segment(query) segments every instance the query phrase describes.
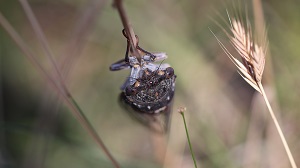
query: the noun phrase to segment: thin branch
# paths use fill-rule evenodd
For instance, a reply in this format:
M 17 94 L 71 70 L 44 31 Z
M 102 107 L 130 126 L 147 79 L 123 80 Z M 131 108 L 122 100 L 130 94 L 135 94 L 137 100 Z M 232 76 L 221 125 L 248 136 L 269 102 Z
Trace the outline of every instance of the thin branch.
M 132 27 L 131 26 L 129 22 L 129 20 L 126 13 L 122 2 L 124 1 L 122 0 L 114 0 L 113 6 L 118 10 L 121 20 L 127 35 L 128 36 L 131 48 L 131 51 L 136 58 L 137 58 L 139 62 L 141 62 L 141 58 L 140 54 L 137 49 L 137 42 L 138 42 Z
M 259 86 L 261 91 L 262 91 L 262 94 L 268 108 L 268 110 L 270 113 L 272 120 L 273 120 L 280 137 L 286 151 L 289 159 L 292 166 L 292 168 L 297 168 L 297 167 L 292 154 L 286 140 L 284 135 L 279 124 L 270 104 L 266 95 L 263 87 L 261 83 L 258 83 Z

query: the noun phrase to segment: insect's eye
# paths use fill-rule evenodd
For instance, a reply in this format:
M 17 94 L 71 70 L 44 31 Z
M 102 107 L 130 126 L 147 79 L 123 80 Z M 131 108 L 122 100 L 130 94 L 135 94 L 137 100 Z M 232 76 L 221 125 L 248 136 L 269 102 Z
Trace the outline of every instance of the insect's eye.
M 126 95 L 129 96 L 136 94 L 137 90 L 135 88 L 131 88 L 131 86 L 127 86 L 125 90 Z
M 155 56 L 152 54 L 150 55 L 151 61 L 155 61 L 156 57 L 157 56 Z
M 166 76 L 167 78 L 171 78 L 174 74 L 174 69 L 171 67 L 167 67 L 169 68 L 166 68 L 165 72 L 166 70 Z

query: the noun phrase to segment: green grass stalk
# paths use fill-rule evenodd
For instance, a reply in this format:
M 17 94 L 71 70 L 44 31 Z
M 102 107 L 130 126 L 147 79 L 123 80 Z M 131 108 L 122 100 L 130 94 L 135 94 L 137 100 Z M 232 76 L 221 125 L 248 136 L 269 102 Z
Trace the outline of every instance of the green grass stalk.
M 186 108 L 181 108 L 180 107 L 179 112 L 181 115 L 183 119 L 184 123 L 184 125 L 186 133 L 189 146 L 190 152 L 192 156 L 195 168 L 197 168 L 197 165 L 194 154 L 192 147 L 192 144 L 191 144 L 189 135 L 187 126 L 185 118 L 184 111 L 186 111 Z

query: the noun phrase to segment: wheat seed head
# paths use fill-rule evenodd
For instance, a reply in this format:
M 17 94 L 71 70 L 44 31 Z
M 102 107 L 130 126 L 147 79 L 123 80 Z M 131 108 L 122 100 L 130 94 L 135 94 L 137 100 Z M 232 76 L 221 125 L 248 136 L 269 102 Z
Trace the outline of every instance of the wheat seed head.
M 241 57 L 241 61 L 232 55 L 218 38 L 214 34 L 219 44 L 226 54 L 228 56 L 238 69 L 239 74 L 256 90 L 261 93 L 261 90 L 259 86 L 261 82 L 264 68 L 265 64 L 266 46 L 266 37 L 260 38 L 263 39 L 261 43 L 259 43 L 254 39 L 253 34 L 249 20 L 246 16 L 245 24 L 240 17 L 234 17 L 230 18 L 229 13 L 228 15 L 230 26 L 230 32 L 228 32 L 224 29 L 223 29 L 229 38 L 231 43 L 237 52 Z

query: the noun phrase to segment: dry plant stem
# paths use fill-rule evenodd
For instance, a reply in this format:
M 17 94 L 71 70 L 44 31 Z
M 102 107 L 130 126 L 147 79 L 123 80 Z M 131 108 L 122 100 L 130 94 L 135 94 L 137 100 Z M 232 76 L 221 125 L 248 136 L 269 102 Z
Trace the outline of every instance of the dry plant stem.
M 54 54 L 52 53 L 50 48 L 48 44 L 45 36 L 41 28 L 34 15 L 30 6 L 29 5 L 27 0 L 19 0 L 24 10 L 26 15 L 30 22 L 34 31 L 37 36 L 39 41 L 41 44 L 46 55 L 49 59 L 51 63 L 54 68 L 57 75 L 58 81 L 60 84 L 62 88 L 66 90 L 66 87 L 63 81 L 63 79 L 59 69 L 54 58 Z
M 131 51 L 136 58 L 137 58 L 140 63 L 141 61 L 141 57 L 137 49 L 136 48 L 137 44 L 137 40 L 134 32 L 132 27 L 131 26 L 123 5 L 123 0 L 114 0 L 114 6 L 118 11 L 123 25 L 126 33 L 129 38 L 131 49 Z
M 79 110 L 79 111 L 82 115 L 83 116 L 78 116 L 78 120 L 82 122 L 80 123 L 85 127 L 88 132 L 96 142 L 104 151 L 104 152 L 112 162 L 114 164 L 115 168 L 119 168 L 120 167 L 118 163 L 110 153 L 106 146 L 104 144 L 100 137 L 98 135 L 94 128 L 84 114 L 80 107 L 77 103 L 73 98 L 74 97 L 70 97 L 71 102 L 75 105 L 76 109 L 74 110 Z
M 65 48 L 64 52 L 57 58 L 62 58 L 58 61 L 59 65 L 59 68 L 61 71 L 64 82 L 68 82 L 68 77 L 74 63 L 80 56 L 83 49 L 86 43 L 85 39 L 92 29 L 98 15 L 101 11 L 106 1 L 91 0 L 93 1 L 88 2 L 84 10 L 73 29 L 71 37 Z M 37 120 L 34 130 L 41 130 L 40 124 L 46 120 L 47 120 L 47 126 L 46 130 L 43 127 L 42 129 L 50 133 L 56 126 L 57 113 L 60 105 L 61 105 L 61 99 L 57 99 L 57 96 L 52 94 L 50 89 L 47 95 L 45 92 L 43 103 L 41 109 L 52 109 L 50 113 L 46 112 L 42 112 Z M 49 141 L 49 138 L 43 137 L 43 139 L 37 139 L 35 138 L 30 141 L 32 141 L 28 146 L 31 152 L 25 154 L 27 156 L 23 162 L 23 168 L 36 167 L 40 167 L 44 164 L 45 160 L 45 156 L 47 153 L 47 145 Z M 36 147 L 37 143 L 44 146 L 42 148 Z M 53 69 L 51 74 L 55 74 L 57 72 Z M 32 151 L 36 148 L 36 150 L 33 154 Z M 52 106 L 55 105 L 55 107 Z
M 16 32 L 14 29 L 9 23 L 3 16 L 1 12 L 0 14 L 0 23 L 1 25 L 4 29 L 9 34 L 12 39 L 25 55 L 28 60 L 39 70 L 43 77 L 45 77 L 50 84 L 60 92 L 63 92 L 61 88 L 58 86 L 57 85 L 55 81 L 49 76 L 45 70 L 38 62 L 31 51 L 28 48 L 25 43 L 21 38 Z
M 230 22 L 232 35 L 231 35 L 225 31 L 229 38 L 233 46 L 239 54 L 241 56 L 242 62 L 235 58 L 226 48 L 214 34 L 219 44 L 227 56 L 228 56 L 238 69 L 239 74 L 243 77 L 243 79 L 255 89 L 262 94 L 269 110 L 271 116 L 275 124 L 277 130 L 280 136 L 282 142 L 286 151 L 291 164 L 293 168 L 296 168 L 296 165 L 287 143 L 280 127 L 275 116 L 266 96 L 263 88 L 261 83 L 265 62 L 266 49 L 267 43 L 265 38 L 263 43 L 259 45 L 252 39 L 253 37 L 250 26 L 250 24 L 247 19 L 245 26 L 239 19 L 230 19 L 229 13 L 228 16 Z
M 292 168 L 297 168 L 297 167 L 292 154 L 284 136 L 280 126 L 274 113 L 266 95 L 263 87 L 261 83 L 258 83 L 260 89 L 262 93 L 262 95 L 265 101 L 268 108 L 268 110 L 270 113 L 271 117 L 273 120 L 280 137 L 286 151 L 289 159 L 292 166 Z
M 106 147 L 93 127 L 89 121 L 84 114 L 80 107 L 67 89 L 67 88 L 62 77 L 57 65 L 54 59 L 54 56 L 47 42 L 46 38 L 37 21 L 29 5 L 27 0 L 20 0 L 20 4 L 21 3 L 30 22 L 39 40 L 42 45 L 47 57 L 49 58 L 57 74 L 58 80 L 59 83 L 65 92 L 66 92 L 67 100 L 69 99 L 71 100 L 70 102 L 75 105 L 75 114 L 80 122 L 82 126 L 84 126 L 86 130 L 93 138 L 96 142 L 104 151 L 116 167 L 118 167 L 118 163 L 116 161 L 112 156 Z
M 9 23 L 3 16 L 0 12 L 0 23 L 24 54 L 29 61 L 35 66 L 50 85 L 55 91 L 57 91 L 59 96 L 62 97 L 67 106 L 71 109 L 70 110 L 74 116 L 80 123 L 83 127 L 96 142 L 103 150 L 106 155 L 111 161 L 116 168 L 120 167 L 116 160 L 115 160 L 106 147 L 97 133 L 89 122 L 76 102 L 66 88 L 61 88 L 53 79 L 38 62 L 33 54 L 28 48 L 25 43 Z
M 261 82 L 265 64 L 266 48 L 268 43 L 264 31 L 264 27 L 261 27 L 260 38 L 261 39 L 257 40 L 253 39 L 253 34 L 251 30 L 251 26 L 247 16 L 245 22 L 242 21 L 241 16 L 237 15 L 236 18 L 230 18 L 228 11 L 227 13 L 230 24 L 231 33 L 229 33 L 223 29 L 229 38 L 233 46 L 238 53 L 241 57 L 242 62 L 241 62 L 231 54 L 215 35 L 212 31 L 212 33 L 216 38 L 219 44 L 225 53 L 231 60 L 238 69 L 238 71 L 241 76 L 246 82 L 263 95 L 265 101 L 269 110 L 271 117 L 273 120 L 282 142 L 286 151 L 291 164 L 293 168 L 296 168 L 296 165 L 287 143 L 280 127 L 271 107 L 265 93 Z M 262 22 L 259 26 L 264 26 Z M 263 18 L 261 13 L 260 15 L 261 19 Z M 258 40 L 261 43 L 257 43 Z M 260 6 L 257 5 L 253 7 Z
M 3 126 L 5 121 L 4 118 L 4 106 L 3 108 L 4 103 L 3 98 L 3 94 L 2 89 L 3 91 L 2 84 L 2 76 L 0 76 L 0 123 L 2 123 L 1 126 L 3 123 Z M 1 129 L 3 130 L 0 130 L 0 152 L 2 153 L 6 153 L 6 145 L 7 147 L 6 142 L 6 138 L 5 129 Z M 1 67 L 3 62 L 2 59 L 1 54 L 1 50 L 0 53 L 0 66 Z M 0 156 L 1 161 L 2 160 L 6 160 L 6 157 L 4 156 Z M 0 75 L 2 73 L 1 70 L 2 70 L 0 67 Z
M 100 0 L 93 0 L 90 2 L 88 2 L 88 6 L 87 6 L 79 20 L 77 22 L 76 26 L 74 26 L 74 28 L 71 39 L 70 40 L 67 44 L 63 53 L 60 57 L 61 58 L 59 66 L 62 71 L 62 77 L 63 75 L 65 81 L 67 81 L 68 74 L 72 67 L 72 65 L 81 54 L 87 40 L 85 40 L 85 39 L 95 24 L 97 16 L 101 12 L 103 7 L 106 3 L 106 0 L 98 1 Z

